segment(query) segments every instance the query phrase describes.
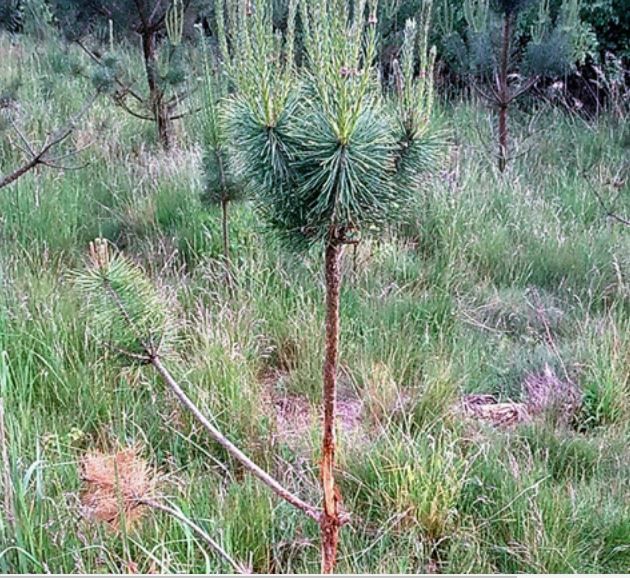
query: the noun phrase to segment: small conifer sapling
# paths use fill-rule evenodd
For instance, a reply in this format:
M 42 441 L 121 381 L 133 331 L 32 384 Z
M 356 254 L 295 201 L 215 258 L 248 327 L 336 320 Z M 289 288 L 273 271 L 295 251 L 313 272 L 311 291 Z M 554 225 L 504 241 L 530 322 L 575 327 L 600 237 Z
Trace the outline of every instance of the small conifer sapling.
M 514 102 L 533 88 L 541 78 L 558 78 L 570 71 L 577 59 L 576 44 L 580 22 L 580 0 L 563 0 L 558 14 L 552 19 L 549 0 L 464 0 L 462 13 L 465 23 L 463 36 L 456 31 L 456 18 L 460 13 L 453 10 L 451 0 L 442 0 L 439 12 L 444 56 L 449 65 L 462 76 L 468 77 L 475 91 L 497 111 L 497 163 L 500 171 L 504 172 L 510 159 L 509 130 L 509 111 Z M 521 18 L 530 7 L 537 10 L 531 27 L 523 27 Z
M 429 130 L 433 91 L 432 79 L 434 52 L 427 49 L 429 2 L 425 2 L 418 18 L 407 21 L 397 74 L 396 90 L 391 93 L 383 89 L 376 66 L 377 44 L 377 7 L 375 1 L 318 0 L 299 3 L 299 13 L 304 49 L 301 68 L 293 63 L 293 25 L 288 26 L 284 39 L 274 32 L 271 4 L 260 0 L 251 2 L 251 14 L 244 13 L 231 39 L 232 57 L 240 63 L 234 81 L 237 88 L 228 105 L 226 120 L 238 163 L 253 192 L 257 209 L 277 238 L 296 251 L 315 246 L 323 247 L 326 311 L 323 374 L 323 424 L 321 462 L 323 513 L 320 520 L 322 573 L 333 572 L 344 515 L 340 509 L 341 494 L 334 478 L 336 448 L 335 425 L 340 332 L 341 262 L 345 245 L 358 243 L 362 237 L 379 233 L 390 223 L 399 221 L 418 192 L 419 176 L 435 163 L 436 141 Z M 289 13 L 296 14 L 295 7 L 290 6 Z M 219 39 L 224 48 L 229 41 Z

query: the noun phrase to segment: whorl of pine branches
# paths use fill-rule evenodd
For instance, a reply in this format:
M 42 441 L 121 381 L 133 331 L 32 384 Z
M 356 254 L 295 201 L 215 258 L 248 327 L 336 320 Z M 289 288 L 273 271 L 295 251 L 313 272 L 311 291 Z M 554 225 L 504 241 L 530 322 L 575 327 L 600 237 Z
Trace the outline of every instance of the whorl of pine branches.
M 243 67 L 253 69 L 244 80 L 240 74 L 233 76 L 238 93 L 228 103 L 225 119 L 240 167 L 251 187 L 260 213 L 281 239 L 294 246 L 302 247 L 333 236 L 342 241 L 355 239 L 357 235 L 377 230 L 398 219 L 417 190 L 413 185 L 417 176 L 431 166 L 435 150 L 431 143 L 428 121 L 433 99 L 433 71 L 434 53 L 427 51 L 427 27 L 423 19 L 418 27 L 412 20 L 407 25 L 397 88 L 390 94 L 383 90 L 375 63 L 377 50 L 376 1 L 352 3 L 341 0 L 320 0 L 300 3 L 299 16 L 305 51 L 304 65 L 297 69 L 292 61 L 293 32 L 282 39 L 277 37 L 270 25 L 271 17 L 261 0 L 252 3 L 253 13 L 240 26 L 240 44 L 251 58 Z M 226 59 L 232 63 L 243 56 L 230 55 Z

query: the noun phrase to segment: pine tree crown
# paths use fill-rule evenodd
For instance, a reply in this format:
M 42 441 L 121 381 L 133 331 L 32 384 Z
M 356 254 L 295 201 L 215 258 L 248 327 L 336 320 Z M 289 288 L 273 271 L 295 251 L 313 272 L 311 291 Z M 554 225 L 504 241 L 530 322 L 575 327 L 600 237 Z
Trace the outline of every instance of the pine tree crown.
M 226 135 L 221 117 L 221 104 L 227 95 L 227 81 L 220 62 L 215 63 L 211 59 L 211 53 L 207 46 L 207 42 L 202 33 L 200 46 L 203 53 L 201 91 L 201 97 L 202 103 L 200 116 L 201 132 L 201 139 L 203 147 L 203 163 L 206 199 L 212 203 L 217 203 L 240 200 L 247 193 L 244 184 L 240 179 L 231 159 Z
M 399 217 L 416 191 L 412 181 L 431 164 L 435 147 L 429 146 L 429 119 L 433 97 L 432 71 L 434 54 L 427 54 L 427 25 L 408 23 L 396 90 L 389 94 L 383 89 L 376 64 L 376 1 L 366 0 L 351 3 L 345 0 L 316 0 L 300 3 L 299 15 L 305 53 L 301 68 L 286 59 L 292 55 L 292 45 L 286 39 L 272 44 L 269 30 L 265 41 L 256 34 L 249 35 L 260 64 L 250 63 L 266 81 L 259 89 L 236 78 L 237 95 L 229 100 L 225 119 L 240 167 L 253 189 L 257 208 L 281 239 L 296 247 L 303 247 L 324 239 L 343 241 L 355 240 L 358 234 L 378 230 Z M 291 81 L 281 85 L 290 89 L 285 92 L 273 93 L 265 89 L 275 74 L 281 79 L 290 71 Z M 260 107 L 269 101 L 274 116 L 261 114 Z M 270 48 L 275 45 L 285 46 L 281 55 Z M 252 2 L 256 11 L 263 1 Z M 421 74 L 413 74 L 417 64 Z
M 512 18 L 511 37 L 510 70 L 526 76 L 555 78 L 569 72 L 579 56 L 575 45 L 578 39 L 580 28 L 580 0 L 562 0 L 558 14 L 553 18 L 549 0 L 464 0 L 462 13 L 466 32 L 462 35 L 456 31 L 455 16 L 450 6 L 450 0 L 442 0 L 439 12 L 440 28 L 443 34 L 442 43 L 445 60 L 461 75 L 468 74 L 480 79 L 492 80 L 499 67 L 504 19 L 508 17 Z

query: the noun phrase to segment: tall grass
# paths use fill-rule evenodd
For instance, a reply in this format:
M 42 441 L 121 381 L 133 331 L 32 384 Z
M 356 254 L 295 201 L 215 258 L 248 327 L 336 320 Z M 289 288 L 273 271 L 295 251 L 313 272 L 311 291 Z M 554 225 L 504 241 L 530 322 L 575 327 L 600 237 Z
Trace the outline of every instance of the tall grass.
M 628 153 L 627 133 L 604 116 L 593 125 L 550 109 L 539 117 L 547 131 L 500 177 L 484 153 L 485 111 L 470 102 L 442 106 L 453 139 L 448 166 L 419 192 L 414 218 L 394 229 L 385 240 L 360 245 L 355 269 L 347 258 L 342 296 L 342 400 L 360 405 L 360 417 L 345 430 L 340 472 L 346 509 L 356 520 L 344 537 L 338 570 L 350 572 L 624 572 L 630 565 L 629 413 L 630 409 L 630 234 L 605 218 L 591 189 L 608 192 L 609 180 Z M 319 562 L 317 528 L 259 488 L 202 435 L 148 371 L 127 365 L 91 337 L 70 274 L 81 265 L 87 242 L 97 235 L 108 237 L 177 296 L 176 315 L 182 323 L 177 372 L 230 437 L 242 444 L 290 487 L 311 498 L 317 495 L 316 412 L 312 409 L 299 447 L 287 440 L 274 400 L 291 398 L 306 408 L 316 407 L 320 389 L 323 278 L 318 255 L 289 256 L 267 239 L 249 205 L 234 207 L 231 225 L 235 287 L 230 293 L 223 280 L 219 211 L 203 204 L 195 117 L 179 126 L 182 147 L 167 158 L 146 139 L 151 130 L 121 112 L 103 96 L 76 135 L 76 145 L 94 142 L 80 157 L 90 165 L 79 172 L 37 171 L 0 193 L 0 394 L 4 400 L 16 515 L 15 525 L 0 511 L 0 572 L 219 572 L 228 570 L 179 522 L 154 514 L 124 536 L 113 533 L 81 516 L 77 460 L 87 451 L 140 443 L 147 458 L 167 473 L 166 493 L 239 559 L 251 560 L 257 572 L 316 572 Z M 0 86 L 19 76 L 17 122 L 35 139 L 78 106 L 91 89 L 79 72 L 90 67 L 80 53 L 52 42 L 35 46 L 0 35 Z M 538 425 L 498 431 L 463 419 L 451 409 L 461 394 L 477 391 L 519 400 L 524 378 L 548 365 L 578 383 L 585 397 L 581 412 L 570 426 Z M 8 170 L 19 154 L 8 145 L 6 127 L 0 135 L 0 171 Z M 630 215 L 630 194 L 619 195 L 619 210 Z

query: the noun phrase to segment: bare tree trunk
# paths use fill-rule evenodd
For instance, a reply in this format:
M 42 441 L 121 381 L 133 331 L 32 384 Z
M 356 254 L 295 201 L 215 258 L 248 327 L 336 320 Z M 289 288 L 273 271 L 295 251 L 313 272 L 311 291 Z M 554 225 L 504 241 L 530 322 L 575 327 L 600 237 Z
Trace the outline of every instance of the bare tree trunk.
M 339 337 L 339 300 L 341 277 L 340 265 L 343 246 L 335 239 L 330 239 L 327 245 L 325 256 L 326 312 L 326 348 L 323 372 L 324 392 L 324 418 L 321 472 L 324 500 L 324 507 L 320 522 L 321 534 L 321 573 L 328 574 L 333 572 L 336 560 L 340 529 L 339 506 L 340 495 L 334 479 L 334 473 L 336 442 L 335 437 L 336 395 Z
M 149 97 L 154 117 L 157 124 L 158 138 L 163 148 L 166 150 L 170 149 L 172 145 L 172 123 L 170 117 L 169 111 L 164 99 L 164 93 L 160 85 L 160 82 L 156 49 L 156 42 L 155 33 L 151 30 L 142 32 L 142 42 L 146 73 L 149 90 Z
M 507 166 L 508 148 L 508 126 L 507 121 L 508 109 L 507 105 L 501 104 L 499 110 L 499 146 L 498 165 L 500 172 L 504 172 Z
M 502 38 L 501 58 L 498 79 L 498 90 L 500 99 L 499 106 L 499 149 L 498 164 L 500 172 L 504 172 L 507 165 L 509 144 L 508 141 L 509 136 L 508 121 L 508 108 L 510 101 L 508 77 L 512 28 L 512 13 L 506 13 L 504 18 Z

